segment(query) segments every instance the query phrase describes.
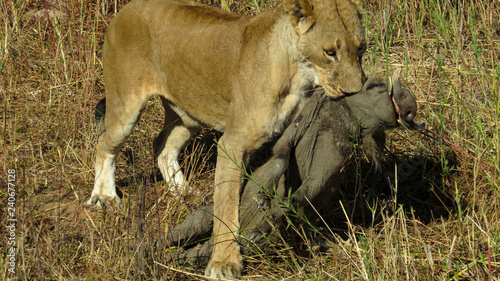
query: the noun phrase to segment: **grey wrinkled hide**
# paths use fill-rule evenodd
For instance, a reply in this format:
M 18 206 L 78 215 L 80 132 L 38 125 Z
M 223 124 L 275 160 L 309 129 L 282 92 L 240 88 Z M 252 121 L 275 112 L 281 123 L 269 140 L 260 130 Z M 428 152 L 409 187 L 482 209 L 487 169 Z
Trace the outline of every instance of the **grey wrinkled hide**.
M 374 149 L 385 141 L 385 129 L 397 127 L 398 123 L 395 111 L 406 112 L 399 116 L 411 122 L 416 113 L 416 103 L 411 93 L 401 87 L 397 75 L 389 89 L 385 84 L 374 81 L 368 81 L 360 93 L 337 101 L 332 100 L 322 94 L 320 88 L 311 96 L 298 117 L 284 132 L 273 147 L 272 157 L 251 175 L 243 189 L 240 204 L 240 215 L 241 231 L 239 241 L 245 254 L 253 249 L 265 247 L 270 241 L 277 240 L 279 234 L 277 230 L 284 227 L 287 216 L 298 222 L 297 215 L 310 218 L 315 216 L 315 211 L 311 208 L 311 204 L 319 211 L 336 196 L 343 175 L 342 171 L 346 161 L 354 150 L 352 135 L 362 136 L 363 142 Z M 213 206 L 209 205 L 198 209 L 189 216 L 184 223 L 177 226 L 167 234 L 167 246 L 185 246 L 170 257 L 176 260 L 197 263 L 207 262 L 213 245 L 210 238 L 213 221 Z M 394 100 L 397 104 L 395 109 L 388 92 L 392 90 L 403 94 L 395 96 Z

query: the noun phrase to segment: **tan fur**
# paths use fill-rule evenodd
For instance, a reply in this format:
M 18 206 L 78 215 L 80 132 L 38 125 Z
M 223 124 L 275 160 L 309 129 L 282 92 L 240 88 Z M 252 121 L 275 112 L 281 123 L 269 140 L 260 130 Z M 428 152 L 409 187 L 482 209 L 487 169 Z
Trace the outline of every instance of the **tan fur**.
M 107 96 L 106 103 L 105 131 L 99 140 L 96 159 L 96 182 L 88 204 L 120 203 L 114 187 L 116 156 L 137 120 L 143 105 L 153 95 L 160 95 L 165 107 L 165 127 L 154 143 L 159 166 L 164 177 L 172 186 L 181 188 L 186 184 L 176 159 L 180 150 L 200 127 L 211 127 L 224 133 L 220 140 L 215 178 L 214 213 L 216 219 L 214 225 L 215 247 L 205 274 L 215 277 L 235 277 L 242 273 L 242 260 L 235 237 L 239 228 L 238 211 L 242 174 L 233 163 L 245 164 L 250 154 L 273 135 L 281 133 L 316 85 L 324 86 L 327 95 L 338 98 L 346 94 L 360 91 L 365 80 L 361 65 L 364 37 L 359 0 L 286 0 L 275 10 L 265 11 L 254 17 L 238 16 L 192 2 L 172 0 L 134 0 L 123 8 L 109 26 L 105 38 L 103 64 Z

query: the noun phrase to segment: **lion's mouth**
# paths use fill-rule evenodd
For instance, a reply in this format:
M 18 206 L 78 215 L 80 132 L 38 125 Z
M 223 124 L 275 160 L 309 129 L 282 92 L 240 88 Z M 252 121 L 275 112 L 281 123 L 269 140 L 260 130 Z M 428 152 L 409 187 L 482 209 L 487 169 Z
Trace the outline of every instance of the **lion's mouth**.
M 333 87 L 332 85 L 326 84 L 322 87 L 325 89 L 325 95 L 335 99 L 339 99 L 347 95 L 345 94 L 347 93 L 343 92 L 340 88 Z

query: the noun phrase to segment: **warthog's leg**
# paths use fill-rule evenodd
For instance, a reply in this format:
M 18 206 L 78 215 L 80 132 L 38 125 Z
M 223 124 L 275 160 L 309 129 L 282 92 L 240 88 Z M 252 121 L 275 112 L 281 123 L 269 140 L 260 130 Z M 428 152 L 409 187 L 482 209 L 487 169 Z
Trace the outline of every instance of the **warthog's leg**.
M 298 144 L 295 150 L 295 157 L 297 162 L 297 166 L 302 179 L 302 183 L 298 189 L 293 192 L 290 202 L 299 215 L 304 215 L 308 217 L 313 215 L 310 204 L 313 204 L 315 208 L 320 208 L 330 201 L 337 191 L 340 180 L 340 171 L 346 157 L 345 152 L 346 148 L 340 147 L 343 143 L 338 141 L 335 136 L 335 132 L 331 130 L 320 130 L 315 136 L 308 135 L 304 137 L 303 141 Z M 327 120 L 317 120 L 319 124 Z
M 165 114 L 164 127 L 155 140 L 154 145 L 155 156 L 157 159 L 159 168 L 165 180 L 170 186 L 171 190 L 181 191 L 186 187 L 186 182 L 183 173 L 180 168 L 178 161 L 179 154 L 181 150 L 196 131 L 197 127 L 186 127 L 186 121 L 192 121 L 185 115 L 181 117 L 172 110 L 166 99 L 162 98 L 163 105 L 165 109 Z
M 242 195 L 240 205 L 241 210 L 240 215 L 241 231 L 244 235 L 239 241 L 241 245 L 246 245 L 247 239 L 253 243 L 259 243 L 262 235 L 266 234 L 271 230 L 272 226 L 269 222 L 271 220 L 270 201 L 276 199 L 276 196 L 283 197 L 284 193 L 284 179 L 283 174 L 288 166 L 291 147 L 285 142 L 283 146 L 275 147 L 275 152 L 272 158 L 256 170 L 245 186 Z M 213 205 L 208 205 L 198 209 L 194 212 L 181 224 L 170 230 L 167 236 L 167 244 L 170 246 L 185 246 L 185 248 L 177 253 L 173 258 L 178 262 L 183 262 L 188 261 L 196 264 L 200 264 L 206 262 L 210 256 L 210 253 L 213 247 L 213 239 L 210 237 L 214 220 L 213 209 Z M 277 203 L 273 206 L 279 208 Z
M 179 263 L 188 262 L 194 264 L 199 264 L 206 263 L 210 258 L 213 247 L 213 242 L 210 237 L 212 232 L 214 218 L 213 213 L 213 205 L 208 205 L 198 209 L 187 217 L 185 221 L 168 232 L 166 243 L 169 247 L 179 247 L 178 251 L 167 256 L 167 260 L 174 260 Z
M 273 211 L 268 209 L 271 207 L 278 208 L 279 203 L 284 195 L 284 174 L 288 166 L 290 158 L 292 140 L 285 134 L 275 146 L 272 158 L 254 172 L 252 178 L 250 178 L 244 188 L 241 198 L 240 209 L 240 220 L 241 228 L 244 238 L 249 240 L 253 243 L 258 243 L 261 238 L 271 230 L 272 226 L 270 222 Z
M 288 166 L 292 145 L 296 136 L 296 130 L 290 126 L 279 140 L 274 147 L 273 156 L 262 166 L 257 169 L 248 180 L 242 192 L 240 203 L 240 211 L 239 220 L 241 224 L 241 231 L 244 236 L 237 240 L 242 244 L 246 244 L 247 239 L 254 243 L 259 243 L 262 235 L 270 231 L 272 226 L 269 222 L 272 212 L 269 208 L 272 202 L 274 207 L 279 208 L 279 203 L 273 201 L 280 201 L 284 195 L 284 173 Z M 185 222 L 177 226 L 167 234 L 169 246 L 188 246 L 184 250 L 179 252 L 175 258 L 178 262 L 187 261 L 198 263 L 206 262 L 207 258 L 206 252 L 211 250 L 213 246 L 213 237 L 208 241 L 203 241 L 211 236 L 207 229 L 212 227 L 214 220 L 218 221 L 213 214 L 213 205 L 209 205 L 201 208 L 194 212 L 187 218 Z M 201 245 L 190 247 L 189 243 L 197 243 L 198 241 Z
M 182 246 L 202 240 L 211 236 L 213 224 L 213 205 L 208 205 L 200 208 L 188 216 L 188 218 L 181 224 L 177 226 L 168 232 L 167 237 L 167 242 L 169 246 Z
M 285 220 L 285 216 L 291 214 L 293 209 L 298 215 L 310 217 L 315 215 L 312 211 L 310 204 L 320 208 L 330 201 L 336 195 L 340 178 L 340 173 L 345 157 L 345 148 L 340 146 L 332 130 L 318 130 L 314 129 L 327 121 L 316 118 L 318 122 L 310 123 L 310 126 L 301 126 L 297 128 L 290 126 L 275 146 L 273 157 L 255 172 L 255 177 L 258 182 L 262 183 L 261 187 L 256 187 L 250 182 L 246 185 L 242 195 L 240 222 L 244 233 L 253 243 L 258 243 L 262 235 L 272 233 L 272 227 L 279 227 Z M 290 147 L 286 155 L 285 142 L 295 143 L 294 156 L 293 160 L 289 160 Z M 286 177 L 285 170 L 289 167 L 290 174 L 297 173 L 301 177 L 287 177 L 286 187 L 284 182 Z M 282 172 L 275 167 L 284 166 Z M 291 188 L 292 194 L 288 194 L 287 188 Z M 261 198 L 267 198 L 269 202 L 265 202 Z M 261 193 L 269 194 L 263 197 Z M 289 161 L 293 163 L 290 168 Z M 271 219 L 275 225 L 270 224 Z

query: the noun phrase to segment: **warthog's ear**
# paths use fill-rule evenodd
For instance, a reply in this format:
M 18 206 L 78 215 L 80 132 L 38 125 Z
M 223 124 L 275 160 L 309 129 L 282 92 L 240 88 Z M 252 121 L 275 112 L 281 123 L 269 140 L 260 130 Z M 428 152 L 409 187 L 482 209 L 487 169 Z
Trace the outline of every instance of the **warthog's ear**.
M 313 11 L 314 7 L 309 0 L 284 0 L 284 8 L 285 12 L 289 15 L 290 20 L 296 31 L 299 35 L 304 33 L 314 24 L 315 20 Z
M 392 77 L 389 78 L 388 89 L 389 95 L 391 95 L 397 93 L 401 88 L 400 73 L 401 75 L 402 68 L 398 67 L 399 68 L 396 68 L 392 76 Z

